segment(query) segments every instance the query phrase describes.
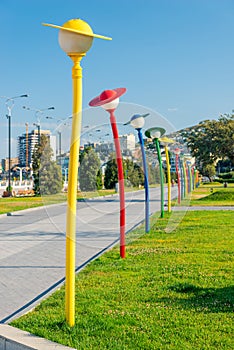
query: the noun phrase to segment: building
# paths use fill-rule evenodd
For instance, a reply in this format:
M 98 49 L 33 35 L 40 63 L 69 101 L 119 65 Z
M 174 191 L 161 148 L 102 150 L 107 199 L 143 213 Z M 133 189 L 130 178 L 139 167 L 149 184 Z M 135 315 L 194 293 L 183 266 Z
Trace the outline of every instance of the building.
M 124 151 L 128 150 L 130 151 L 134 151 L 135 149 L 136 140 L 135 139 L 135 135 L 133 134 L 128 134 L 120 136 L 119 137 L 121 150 Z
M 38 142 L 38 130 L 33 130 L 29 133 L 25 133 L 18 137 L 18 151 L 19 165 L 22 166 L 28 166 L 32 163 L 32 159 L 33 153 L 35 147 Z M 56 160 L 56 136 L 51 134 L 50 130 L 40 130 L 40 135 L 44 135 L 48 137 L 50 141 L 50 147 L 52 148 L 53 154 L 52 160 Z
M 3 159 L 2 159 L 1 163 L 1 167 L 2 171 L 6 172 L 9 171 L 9 159 L 7 158 Z M 10 160 L 10 166 L 11 170 L 14 166 L 18 165 L 19 161 L 18 157 L 12 157 Z

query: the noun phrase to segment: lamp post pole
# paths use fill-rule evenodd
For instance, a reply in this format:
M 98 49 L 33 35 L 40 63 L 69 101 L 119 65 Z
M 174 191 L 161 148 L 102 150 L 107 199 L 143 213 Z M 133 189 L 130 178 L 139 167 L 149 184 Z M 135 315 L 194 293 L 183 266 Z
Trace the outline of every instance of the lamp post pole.
M 185 197 L 185 179 L 183 163 L 183 156 L 178 155 L 180 156 L 178 156 L 179 170 L 180 176 L 181 192 L 181 199 L 182 201 Z
M 182 162 L 184 177 L 184 198 L 186 198 L 187 194 L 188 180 L 187 175 L 187 171 L 185 161 L 183 156 L 182 158 Z
M 111 124 L 114 141 L 116 152 L 116 157 L 118 172 L 119 191 L 120 201 L 120 254 L 121 258 L 125 258 L 126 255 L 125 250 L 125 202 L 124 183 L 123 166 L 122 161 L 122 157 L 119 138 L 118 132 L 115 115 L 114 114 L 114 109 L 109 110 L 110 116 L 110 122 Z
M 129 121 L 123 125 L 125 125 L 132 124 L 130 125 L 136 129 L 138 133 L 138 137 L 140 144 L 142 156 L 143 165 L 144 173 L 144 178 L 145 198 L 145 231 L 147 234 L 150 230 L 149 215 L 149 188 L 148 173 L 144 143 L 142 129 L 145 123 L 145 119 L 149 114 L 148 112 L 147 114 L 141 115 L 137 114 L 132 116 L 130 121 Z
M 12 196 L 11 185 L 11 108 L 8 108 L 8 115 L 6 116 L 8 120 L 8 168 L 8 191 L 10 195 L 11 196 Z
M 190 165 L 188 161 L 186 161 L 187 169 L 188 184 L 188 195 L 191 191 L 191 169 Z
M 157 152 L 159 165 L 160 173 L 160 179 L 161 199 L 161 218 L 165 217 L 164 216 L 164 177 L 162 163 L 162 159 L 161 154 L 160 145 L 159 141 L 160 137 L 164 135 L 166 131 L 165 129 L 158 127 L 154 127 L 147 130 L 146 129 L 145 135 L 150 138 L 152 138 L 155 143 Z
M 170 161 L 169 156 L 168 147 L 169 146 L 165 145 L 166 165 L 167 163 L 167 173 L 168 189 L 168 211 L 170 214 L 171 210 L 171 180 L 170 165 Z
M 146 158 L 144 146 L 144 142 L 142 133 L 142 129 L 140 128 L 141 129 L 137 129 L 138 133 L 138 136 L 140 143 L 141 148 L 143 165 L 144 173 L 144 178 L 145 196 L 145 231 L 147 234 L 150 230 L 149 215 L 150 210 L 149 209 L 149 189 L 148 172 Z
M 116 153 L 117 168 L 118 172 L 119 193 L 120 203 L 120 257 L 124 259 L 126 255 L 125 248 L 125 202 L 124 183 L 124 179 L 122 159 L 121 149 L 120 144 L 116 120 L 114 113 L 119 103 L 119 97 L 126 92 L 126 88 L 118 88 L 113 90 L 107 90 L 103 91 L 100 95 L 90 101 L 89 105 L 93 107 L 101 106 L 103 108 L 110 114 L 110 120 L 114 141 Z
M 8 120 L 8 168 L 9 166 L 8 173 L 8 191 L 10 196 L 12 196 L 11 187 L 11 122 L 12 110 L 14 106 L 15 99 L 17 98 L 28 97 L 27 93 L 22 95 L 12 97 L 2 96 L 0 96 L 1 98 L 5 98 L 6 99 L 5 103 L 8 111 L 8 113 L 6 116 Z
M 171 210 L 171 169 L 169 153 L 168 149 L 168 145 L 175 142 L 174 140 L 164 136 L 160 140 L 161 143 L 164 144 L 165 153 L 166 157 L 167 170 L 167 174 L 168 190 L 168 211 L 170 214 Z
M 161 196 L 161 218 L 165 217 L 164 216 L 164 190 L 163 173 L 162 163 L 161 152 L 158 138 L 155 138 L 155 143 L 157 151 L 159 164 L 160 174 L 160 178 Z
M 180 149 L 178 148 L 177 147 L 174 151 L 174 152 L 176 156 L 176 173 L 177 177 L 178 193 L 178 204 L 182 203 L 181 202 L 181 187 L 180 176 L 180 172 L 179 167 L 180 169 L 179 163 L 179 159 Z
M 71 19 L 61 26 L 43 23 L 43 25 L 59 29 L 59 43 L 62 50 L 70 57 L 73 62 L 72 72 L 73 98 L 72 131 L 71 130 L 70 149 L 70 154 L 68 180 L 67 213 L 66 220 L 66 271 L 65 294 L 65 305 L 66 319 L 71 328 L 75 323 L 75 275 L 76 235 L 76 212 L 77 194 L 78 172 L 79 156 L 82 110 L 82 68 L 80 64 L 81 60 L 85 56 L 87 51 L 91 48 L 94 37 L 108 40 L 112 40 L 110 38 L 99 35 L 93 33 L 92 29 L 87 22 L 80 19 Z

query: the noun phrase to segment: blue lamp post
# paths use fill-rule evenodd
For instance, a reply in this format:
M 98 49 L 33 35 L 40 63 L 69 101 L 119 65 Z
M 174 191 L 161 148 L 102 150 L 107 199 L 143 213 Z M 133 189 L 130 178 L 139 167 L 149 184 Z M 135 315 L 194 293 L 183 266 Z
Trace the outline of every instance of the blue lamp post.
M 138 134 L 138 136 L 141 148 L 143 164 L 144 173 L 144 177 L 145 197 L 145 232 L 148 233 L 150 229 L 149 218 L 149 190 L 148 173 L 146 159 L 145 151 L 144 146 L 144 142 L 143 138 L 142 129 L 145 123 L 145 119 L 149 114 L 149 113 L 141 115 L 137 114 L 133 115 L 130 120 L 126 123 L 123 125 L 127 125 L 130 124 L 133 128 L 137 130 Z
M 165 217 L 164 216 L 164 178 L 163 174 L 162 161 L 160 148 L 159 139 L 164 135 L 166 131 L 164 128 L 158 127 L 154 127 L 149 129 L 145 132 L 146 137 L 153 139 L 153 142 L 154 140 L 156 146 L 159 164 L 160 174 L 160 178 L 161 196 L 161 218 Z

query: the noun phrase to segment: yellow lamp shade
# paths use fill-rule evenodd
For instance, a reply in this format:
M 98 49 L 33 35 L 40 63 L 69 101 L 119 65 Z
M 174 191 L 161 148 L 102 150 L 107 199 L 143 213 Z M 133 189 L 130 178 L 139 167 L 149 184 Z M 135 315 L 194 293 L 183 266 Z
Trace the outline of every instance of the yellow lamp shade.
M 87 22 L 80 19 L 71 19 L 65 23 L 61 26 L 51 24 L 43 23 L 43 25 L 52 27 L 60 29 L 59 34 L 59 43 L 63 51 L 67 53 L 84 53 L 88 51 L 92 45 L 93 38 L 98 38 L 107 40 L 111 40 L 111 38 L 96 34 L 93 33 L 92 29 Z

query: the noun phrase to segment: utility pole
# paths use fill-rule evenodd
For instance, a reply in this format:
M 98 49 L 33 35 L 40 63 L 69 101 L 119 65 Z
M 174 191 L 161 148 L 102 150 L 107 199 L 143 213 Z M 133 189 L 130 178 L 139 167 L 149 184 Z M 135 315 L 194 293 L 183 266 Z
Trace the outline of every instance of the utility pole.
M 28 123 L 25 123 L 26 129 L 26 168 L 28 168 Z

